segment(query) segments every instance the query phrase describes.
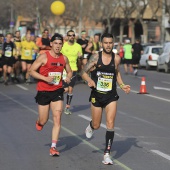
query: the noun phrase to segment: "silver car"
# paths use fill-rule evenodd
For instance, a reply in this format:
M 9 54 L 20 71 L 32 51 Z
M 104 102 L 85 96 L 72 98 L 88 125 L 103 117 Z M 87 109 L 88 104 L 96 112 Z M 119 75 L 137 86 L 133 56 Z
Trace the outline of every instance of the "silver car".
M 159 57 L 157 63 L 157 71 L 164 70 L 167 74 L 170 70 L 170 42 L 166 42 L 163 47 L 163 51 Z
M 156 69 L 157 65 L 157 61 L 159 56 L 162 51 L 163 46 L 159 45 L 150 45 L 146 47 L 145 46 L 144 52 L 141 56 L 140 63 L 139 61 L 140 67 L 145 67 L 148 71 L 151 67 L 155 67 Z

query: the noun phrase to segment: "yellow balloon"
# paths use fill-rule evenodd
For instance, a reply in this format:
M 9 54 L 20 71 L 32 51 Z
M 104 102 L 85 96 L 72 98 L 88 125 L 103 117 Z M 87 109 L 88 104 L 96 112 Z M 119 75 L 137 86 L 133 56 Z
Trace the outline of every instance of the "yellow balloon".
M 65 4 L 63 2 L 59 1 L 54 1 L 51 5 L 51 12 L 56 15 L 62 15 L 65 11 Z

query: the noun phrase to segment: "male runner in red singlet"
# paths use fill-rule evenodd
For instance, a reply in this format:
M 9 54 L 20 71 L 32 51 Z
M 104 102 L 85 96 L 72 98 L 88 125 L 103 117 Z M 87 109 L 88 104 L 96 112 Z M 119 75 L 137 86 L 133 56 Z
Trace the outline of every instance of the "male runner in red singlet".
M 49 111 L 51 107 L 53 118 L 52 140 L 52 142 L 50 150 L 50 155 L 54 156 L 55 155 L 59 156 L 59 152 L 56 148 L 57 141 L 58 141 L 61 123 L 61 116 L 63 108 L 63 94 L 64 90 L 62 86 L 62 78 L 63 70 L 65 69 L 67 73 L 67 76 L 65 80 L 68 84 L 69 83 L 72 76 L 72 72 L 67 58 L 61 53 L 60 52 L 63 45 L 63 38 L 60 34 L 56 33 L 51 39 L 50 46 L 51 44 L 51 50 L 44 53 L 39 56 L 35 61 L 30 69 L 30 73 L 34 78 L 38 79 L 37 88 L 37 94 L 35 98 L 37 103 L 38 103 L 38 110 L 39 114 L 38 118 L 36 122 L 36 128 L 39 132 L 41 130 L 48 120 L 49 116 Z

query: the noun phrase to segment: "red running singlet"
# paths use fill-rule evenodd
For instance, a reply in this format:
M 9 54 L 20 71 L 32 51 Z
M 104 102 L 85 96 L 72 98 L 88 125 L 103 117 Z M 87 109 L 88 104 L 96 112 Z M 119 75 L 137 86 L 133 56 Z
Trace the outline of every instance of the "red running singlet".
M 46 52 L 47 58 L 47 63 L 44 65 L 40 67 L 39 72 L 42 75 L 47 77 L 49 76 L 53 76 L 54 78 L 53 82 L 51 83 L 46 82 L 41 80 L 38 80 L 37 86 L 37 90 L 40 91 L 54 91 L 58 89 L 62 88 L 62 76 L 65 65 L 66 65 L 62 52 L 58 58 L 55 58 L 51 56 L 49 51 Z

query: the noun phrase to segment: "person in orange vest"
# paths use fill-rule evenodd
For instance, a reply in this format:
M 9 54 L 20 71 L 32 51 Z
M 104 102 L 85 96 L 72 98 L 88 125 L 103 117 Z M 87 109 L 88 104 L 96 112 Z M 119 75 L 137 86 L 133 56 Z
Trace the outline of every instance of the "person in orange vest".
M 49 51 L 51 49 L 50 44 L 49 32 L 48 29 L 45 29 L 42 34 L 42 37 L 37 38 L 36 43 L 36 44 L 39 48 L 39 55 L 46 52 L 47 51 Z

